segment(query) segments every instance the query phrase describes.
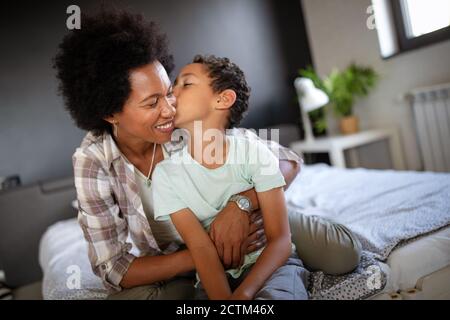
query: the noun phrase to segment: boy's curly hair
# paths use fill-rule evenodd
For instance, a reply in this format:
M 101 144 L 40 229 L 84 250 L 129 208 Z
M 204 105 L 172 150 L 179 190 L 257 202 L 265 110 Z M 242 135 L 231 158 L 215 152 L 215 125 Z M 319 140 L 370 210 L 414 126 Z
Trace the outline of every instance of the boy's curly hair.
M 193 58 L 193 63 L 197 63 L 205 65 L 208 71 L 209 77 L 212 79 L 211 86 L 214 92 L 218 93 L 228 89 L 234 90 L 237 96 L 236 102 L 234 104 L 230 109 L 230 113 L 228 121 L 228 128 L 232 128 L 236 126 L 240 123 L 248 109 L 250 93 L 251 90 L 246 81 L 244 72 L 235 64 L 231 62 L 228 58 L 220 58 L 213 55 L 203 56 L 205 55 L 198 55 Z
M 81 29 L 72 31 L 64 37 L 53 60 L 53 66 L 56 70 L 59 83 L 59 90 L 63 97 L 67 108 L 78 127 L 85 130 L 91 131 L 96 135 L 100 135 L 106 131 L 110 131 L 111 125 L 104 119 L 122 110 L 124 105 L 130 94 L 131 88 L 129 79 L 130 71 L 141 66 L 158 61 L 163 65 L 169 74 L 173 69 L 173 57 L 169 54 L 166 36 L 160 33 L 155 23 L 145 21 L 141 15 L 137 15 L 124 11 L 102 9 L 98 14 L 91 16 L 82 15 Z

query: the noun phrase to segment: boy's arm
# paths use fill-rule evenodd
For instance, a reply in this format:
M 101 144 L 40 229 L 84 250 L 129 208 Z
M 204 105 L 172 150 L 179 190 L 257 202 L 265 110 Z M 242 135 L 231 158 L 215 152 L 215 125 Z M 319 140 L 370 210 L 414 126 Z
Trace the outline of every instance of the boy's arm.
M 254 209 L 259 217 L 255 217 L 255 219 L 249 219 L 248 214 L 238 208 L 236 204 L 231 202 L 219 213 L 210 228 L 210 236 L 216 247 L 220 258 L 223 262 L 225 266 L 235 268 L 239 266 L 243 256 L 247 253 L 258 250 L 266 244 L 263 237 L 258 236 L 264 231 L 261 216 L 259 210 L 260 206 L 255 188 L 241 193 L 241 195 L 248 197 L 251 201 Z M 285 179 L 286 183 L 285 190 L 290 185 L 300 171 L 301 165 L 299 161 L 287 160 L 279 160 L 279 166 L 280 170 Z
M 194 261 L 195 266 L 209 299 L 216 300 L 220 300 L 229 299 L 231 292 L 223 267 L 213 243 L 201 224 L 191 210 L 184 209 L 170 215 L 173 223 L 186 244 Z
M 274 272 L 286 262 L 291 253 L 291 239 L 288 218 L 283 189 L 281 187 L 264 192 L 258 193 L 259 202 L 263 216 L 265 231 L 267 239 L 267 245 L 259 257 L 249 274 L 233 294 L 231 299 L 253 299 L 253 297 Z

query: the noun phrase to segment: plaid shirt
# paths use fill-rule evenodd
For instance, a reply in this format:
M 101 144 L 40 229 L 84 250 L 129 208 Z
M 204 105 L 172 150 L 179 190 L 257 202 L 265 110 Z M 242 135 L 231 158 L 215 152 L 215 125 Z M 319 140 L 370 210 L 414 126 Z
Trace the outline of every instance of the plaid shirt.
M 121 290 L 120 283 L 133 260 L 138 256 L 170 254 L 179 248 L 174 243 L 164 250 L 160 249 L 153 235 L 142 204 L 135 178 L 134 168 L 122 155 L 111 135 L 106 133 L 98 138 L 89 132 L 73 156 L 74 175 L 79 207 L 78 220 L 88 244 L 89 259 L 94 273 L 101 277 L 106 287 L 111 290 Z M 266 145 L 282 160 L 289 160 L 301 163 L 301 158 L 293 152 L 269 140 Z M 246 129 L 236 129 L 232 134 L 245 135 L 252 139 L 260 139 L 255 135 Z M 163 146 L 169 154 L 181 148 L 181 144 L 169 143 Z M 137 249 L 138 253 L 132 254 L 132 249 Z

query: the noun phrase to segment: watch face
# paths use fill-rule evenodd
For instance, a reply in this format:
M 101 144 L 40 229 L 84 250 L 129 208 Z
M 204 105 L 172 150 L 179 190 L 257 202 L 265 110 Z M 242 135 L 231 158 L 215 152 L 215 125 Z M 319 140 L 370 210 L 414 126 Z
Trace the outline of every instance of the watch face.
M 248 210 L 250 209 L 250 204 L 248 200 L 249 199 L 242 198 L 239 200 L 239 204 L 243 209 Z

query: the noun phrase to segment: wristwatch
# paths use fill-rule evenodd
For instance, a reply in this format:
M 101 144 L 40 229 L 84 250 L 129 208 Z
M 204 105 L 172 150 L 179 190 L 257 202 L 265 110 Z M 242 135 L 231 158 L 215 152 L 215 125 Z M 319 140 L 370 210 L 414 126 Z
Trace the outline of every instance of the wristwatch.
M 230 197 L 229 202 L 235 202 L 236 204 L 239 208 L 240 209 L 250 214 L 253 210 L 252 203 L 250 199 L 248 197 L 240 195 L 234 195 Z

